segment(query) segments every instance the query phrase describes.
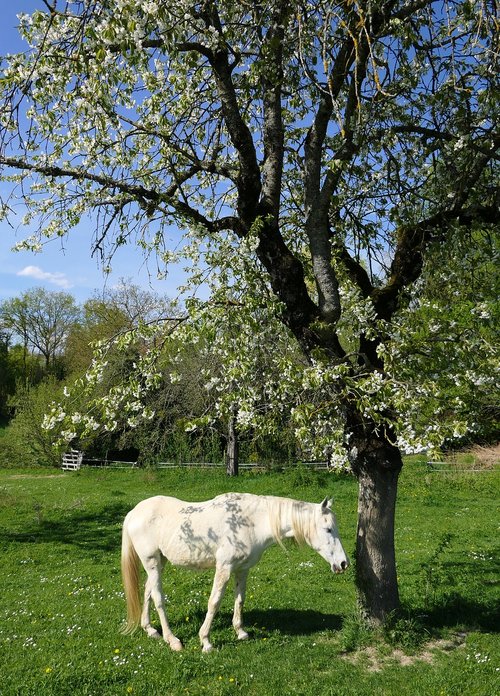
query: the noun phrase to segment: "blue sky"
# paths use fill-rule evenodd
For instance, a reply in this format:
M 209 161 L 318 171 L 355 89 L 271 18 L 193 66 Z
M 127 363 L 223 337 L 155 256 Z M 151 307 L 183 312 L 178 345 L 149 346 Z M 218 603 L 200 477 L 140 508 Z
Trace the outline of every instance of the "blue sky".
M 173 270 L 163 282 L 156 279 L 156 267 L 154 263 L 147 264 L 137 248 L 133 246 L 120 249 L 113 261 L 111 274 L 105 277 L 97 258 L 91 258 L 92 227 L 90 221 L 83 223 L 65 239 L 48 242 L 41 253 L 13 252 L 11 247 L 31 234 L 30 230 L 20 225 L 24 210 L 20 203 L 18 215 L 11 220 L 11 226 L 6 222 L 0 222 L 0 302 L 10 297 L 16 296 L 33 287 L 42 287 L 48 290 L 70 292 L 79 303 L 106 287 L 113 287 L 122 278 L 131 278 L 133 283 L 173 298 L 177 296 L 177 286 L 183 281 L 182 274 Z M 17 16 L 20 12 L 30 13 L 38 8 L 44 8 L 42 0 L 14 0 L 14 2 L 2 2 L 0 9 L 0 55 L 19 52 L 26 48 L 18 34 L 16 27 L 18 23 Z M 0 184 L 2 194 L 6 191 L 5 184 Z

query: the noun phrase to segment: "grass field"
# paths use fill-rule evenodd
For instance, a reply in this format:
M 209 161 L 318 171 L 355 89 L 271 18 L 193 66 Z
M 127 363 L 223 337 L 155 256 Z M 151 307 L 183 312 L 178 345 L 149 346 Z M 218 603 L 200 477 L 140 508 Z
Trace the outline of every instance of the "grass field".
M 401 480 L 397 519 L 398 574 L 406 615 L 377 635 L 369 634 L 357 617 L 352 569 L 342 576 L 333 576 L 325 562 L 310 549 L 288 544 L 286 552 L 274 546 L 250 575 L 245 616 L 251 640 L 237 643 L 231 626 L 232 592 L 228 592 L 210 635 L 217 650 L 202 655 L 196 635 L 204 615 L 212 574 L 166 568 L 165 581 L 171 625 L 186 647 L 182 653 L 172 653 L 163 642 L 149 639 L 142 633 L 124 637 L 119 631 L 125 614 L 119 567 L 121 522 L 126 512 L 141 499 L 160 492 L 198 501 L 228 490 L 276 494 L 319 502 L 326 494 L 334 496 L 341 536 L 348 553 L 352 555 L 356 521 L 356 483 L 352 478 L 300 469 L 284 473 L 247 473 L 234 480 L 212 470 L 127 471 L 92 470 L 63 474 L 47 470 L 0 470 L 0 695 L 170 696 L 185 694 L 212 694 L 359 696 L 409 695 L 452 696 L 463 694 L 489 696 L 500 692 L 500 644 L 495 606 L 498 601 L 498 500 L 500 473 L 495 469 L 478 473 L 430 471 L 414 460 L 406 465 Z

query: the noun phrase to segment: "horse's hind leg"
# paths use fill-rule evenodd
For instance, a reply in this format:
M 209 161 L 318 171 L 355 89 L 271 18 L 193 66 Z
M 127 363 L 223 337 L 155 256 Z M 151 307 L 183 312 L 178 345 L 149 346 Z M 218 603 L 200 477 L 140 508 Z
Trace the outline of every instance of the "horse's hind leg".
M 211 625 L 214 617 L 218 609 L 230 577 L 230 569 L 224 566 L 218 566 L 216 570 L 212 589 L 208 604 L 208 610 L 204 621 L 199 631 L 199 636 L 203 652 L 207 652 L 211 651 L 213 647 L 208 638 Z
M 148 576 L 146 584 L 143 610 L 141 620 L 141 624 L 149 636 L 157 637 L 159 633 L 150 625 L 149 609 L 150 601 L 152 598 L 160 620 L 162 630 L 163 638 L 173 650 L 178 651 L 182 649 L 182 645 L 180 641 L 172 632 L 169 625 L 166 613 L 161 580 L 162 568 L 162 562 L 160 557 L 155 556 L 147 559 L 144 563 L 145 568 Z
M 150 575 L 148 577 L 145 586 L 143 607 L 141 617 L 141 625 L 149 637 L 157 638 L 161 637 L 160 633 L 151 625 L 150 620 L 151 585 Z
M 246 587 L 246 583 L 249 571 L 247 569 L 243 570 L 235 571 L 235 587 L 234 591 L 235 599 L 233 619 L 233 626 L 239 640 L 244 640 L 248 638 L 248 633 L 243 629 L 242 620 L 242 610 L 245 597 Z

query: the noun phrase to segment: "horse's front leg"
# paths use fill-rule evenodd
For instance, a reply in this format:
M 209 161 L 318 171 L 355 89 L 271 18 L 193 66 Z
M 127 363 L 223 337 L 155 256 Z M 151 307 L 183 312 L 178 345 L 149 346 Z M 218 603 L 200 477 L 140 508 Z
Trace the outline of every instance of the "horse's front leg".
M 248 577 L 248 569 L 240 570 L 235 572 L 235 587 L 234 592 L 235 600 L 233 618 L 233 626 L 239 640 L 244 640 L 248 638 L 248 633 L 243 629 L 242 620 L 242 611 L 245 598 L 247 577 Z
M 199 631 L 199 636 L 203 652 L 207 652 L 211 651 L 213 647 L 208 638 L 213 619 L 218 610 L 230 577 L 230 569 L 225 566 L 216 566 L 216 568 L 212 590 L 209 600 L 207 613 L 204 621 Z

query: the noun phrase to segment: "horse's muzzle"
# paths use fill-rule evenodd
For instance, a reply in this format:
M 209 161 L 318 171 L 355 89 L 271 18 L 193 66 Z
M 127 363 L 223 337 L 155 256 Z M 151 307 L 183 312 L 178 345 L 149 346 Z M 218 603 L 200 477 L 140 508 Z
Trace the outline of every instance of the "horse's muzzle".
M 346 560 L 345 560 L 340 563 L 340 565 L 332 564 L 332 572 L 333 572 L 337 574 L 343 573 L 348 567 L 350 563 Z

